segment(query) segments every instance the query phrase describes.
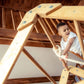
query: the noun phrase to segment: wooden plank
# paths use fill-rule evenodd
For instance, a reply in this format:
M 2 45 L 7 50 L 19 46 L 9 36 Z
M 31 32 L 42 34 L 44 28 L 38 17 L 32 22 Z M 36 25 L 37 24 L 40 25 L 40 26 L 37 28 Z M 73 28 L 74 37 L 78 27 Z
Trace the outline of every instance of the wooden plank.
M 48 4 L 41 4 L 37 6 L 31 10 L 26 13 L 20 24 L 17 29 L 18 30 L 20 30 L 28 26 L 33 23 L 36 17 L 36 14 L 39 14 L 44 15 L 49 14 L 62 6 L 61 5 L 60 3 L 55 4 L 51 4 L 47 3 Z
M 46 25 L 42 19 L 42 18 L 39 17 L 38 20 L 42 27 L 42 28 L 47 36 L 51 43 L 55 49 L 59 49 L 58 48 L 55 43 L 54 39 L 52 38 L 50 33 Z M 67 68 L 65 61 L 63 59 L 62 62 L 66 69 L 68 70 L 68 66 Z
M 41 17 L 48 18 L 58 19 L 71 20 L 84 21 L 84 16 L 83 18 L 84 12 L 83 13 L 84 9 L 84 6 L 62 6 L 61 8 L 50 14 L 46 16 L 42 16 L 41 14 Z
M 53 80 L 53 78 L 40 66 L 38 62 L 36 62 L 34 58 L 29 54 L 25 48 L 23 48 L 23 51 L 24 53 L 30 60 L 42 73 L 54 84 L 56 84 L 55 80 Z
M 19 10 L 20 19 L 22 20 L 23 17 L 22 16 L 21 12 Z
M 16 29 L 15 26 L 14 18 L 13 14 L 13 10 L 11 10 L 11 14 L 12 22 L 14 30 Z
M 0 77 L 0 84 L 3 84 L 8 77 L 15 63 L 18 58 L 19 55 L 25 44 L 27 39 L 28 39 L 29 35 L 31 32 L 33 28 L 33 24 L 23 30 L 18 32 L 16 36 L 10 46 L 2 59 L 0 63 L 0 74 L 1 72 Z
M 36 13 L 32 13 L 32 11 L 28 11 L 24 16 L 22 20 L 17 29 L 17 30 L 21 30 L 25 28 L 26 27 L 27 27 L 32 24 L 35 23 L 35 22 L 37 18 Z
M 72 31 L 76 33 L 74 26 L 68 21 L 67 22 L 67 23 L 70 27 Z
M 84 80 L 82 80 L 76 83 L 74 84 L 84 84 Z
M 51 35 L 48 29 L 47 28 L 47 27 L 42 19 L 43 18 L 38 18 L 38 20 L 44 31 L 48 38 L 52 44 L 52 45 L 56 47 L 57 50 L 57 47 L 53 38 L 51 38 Z
M 65 69 L 63 69 L 61 76 L 59 83 L 60 84 L 67 84 L 69 75 L 69 71 L 68 71 Z
M 76 67 L 71 66 L 70 70 L 68 71 L 71 73 L 80 77 L 83 77 L 84 79 L 84 70 Z
M 79 27 L 78 23 L 75 19 L 74 21 L 74 24 L 76 31 L 79 41 L 82 53 L 83 57 L 84 60 L 84 46 L 82 37 L 80 28 Z
M 52 21 L 54 20 L 50 18 L 50 20 L 54 27 L 57 29 L 57 27 L 54 21 Z
M 51 31 L 54 36 L 55 34 L 55 33 L 52 28 L 50 24 L 49 23 L 45 17 L 44 20 L 48 26 Z
M 36 25 L 34 25 L 36 32 L 39 33 L 38 29 Z
M 37 13 L 38 14 L 43 15 L 47 15 L 55 11 L 61 7 L 62 7 L 61 3 L 43 3 L 45 4 L 41 4 L 36 7 L 37 8 L 38 6 Z
M 49 82 L 49 80 L 45 77 L 31 77 L 29 78 L 18 78 L 12 79 L 8 79 L 5 84 L 16 84 L 21 83 L 19 84 L 30 83 L 40 83 Z M 52 77 L 55 81 L 59 81 L 60 80 L 60 76 L 52 76 Z M 69 80 L 73 80 L 73 77 L 71 76 L 70 75 Z

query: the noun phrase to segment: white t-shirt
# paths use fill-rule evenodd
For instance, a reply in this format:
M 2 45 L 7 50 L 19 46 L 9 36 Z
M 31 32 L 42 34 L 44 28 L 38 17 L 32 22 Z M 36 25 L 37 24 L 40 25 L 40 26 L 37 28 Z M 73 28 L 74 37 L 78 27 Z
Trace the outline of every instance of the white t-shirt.
M 75 52 L 73 53 L 78 53 L 79 55 L 83 55 L 82 54 L 79 42 L 78 38 L 76 34 L 72 32 L 70 32 L 69 36 L 66 42 L 62 39 L 64 38 L 62 38 L 60 43 L 61 47 L 61 48 L 63 51 L 66 47 L 68 43 L 71 38 L 76 37 L 74 41 L 73 42 L 72 47 L 71 45 L 70 51 Z

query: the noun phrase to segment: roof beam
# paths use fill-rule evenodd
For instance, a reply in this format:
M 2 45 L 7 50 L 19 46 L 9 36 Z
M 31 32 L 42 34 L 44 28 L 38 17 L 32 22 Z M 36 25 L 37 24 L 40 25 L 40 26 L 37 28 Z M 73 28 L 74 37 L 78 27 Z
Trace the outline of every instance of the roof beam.
M 15 36 L 17 32 L 16 30 L 8 29 L 1 29 L 0 27 L 0 39 L 1 37 L 4 38 L 9 38 L 9 41 L 12 37 L 12 40 Z M 40 41 L 49 41 L 49 40 L 45 34 L 39 33 L 31 33 L 29 39 L 29 40 Z M 56 43 L 58 40 L 58 43 L 61 39 L 62 38 L 57 35 L 55 35 L 51 37 L 54 39 L 55 39 Z

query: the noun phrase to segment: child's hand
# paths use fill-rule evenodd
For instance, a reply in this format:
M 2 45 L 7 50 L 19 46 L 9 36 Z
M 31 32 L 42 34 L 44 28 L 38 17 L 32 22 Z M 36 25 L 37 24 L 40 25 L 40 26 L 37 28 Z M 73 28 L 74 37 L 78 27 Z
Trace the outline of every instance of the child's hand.
M 53 50 L 58 57 L 62 56 L 61 55 L 61 47 L 59 45 L 55 45 L 59 48 L 57 50 L 54 46 L 53 49 Z

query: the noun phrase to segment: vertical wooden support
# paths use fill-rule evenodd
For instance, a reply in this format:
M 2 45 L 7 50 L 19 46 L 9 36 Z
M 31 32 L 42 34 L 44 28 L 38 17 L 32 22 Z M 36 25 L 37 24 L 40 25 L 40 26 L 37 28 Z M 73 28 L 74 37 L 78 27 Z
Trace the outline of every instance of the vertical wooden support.
M 44 31 L 48 38 L 52 44 L 54 47 L 55 45 L 56 50 L 57 48 L 57 47 L 53 38 L 52 38 L 50 33 L 48 29 L 47 28 L 47 27 L 42 19 L 42 18 L 39 17 L 38 20 Z
M 34 26 L 37 33 L 39 33 L 39 32 L 37 28 L 36 23 Z
M 22 15 L 20 11 L 19 12 L 20 18 L 22 21 Z
M 31 62 L 32 60 L 32 62 L 43 74 L 54 84 L 56 84 L 55 80 L 53 80 L 53 79 L 41 66 L 37 63 L 39 62 L 36 62 L 32 56 L 28 53 L 26 49 L 23 48 L 24 55 L 25 53 L 26 55 L 30 60 Z
M 70 26 L 74 33 L 75 32 L 76 34 L 74 26 L 68 21 L 67 22 L 69 26 Z
M 53 24 L 57 32 L 57 27 L 54 21 L 50 18 L 51 23 Z
M 74 20 L 74 24 L 76 31 L 79 41 L 82 53 L 83 57 L 84 60 L 84 46 L 82 37 L 81 32 L 79 28 L 79 26 L 76 20 Z
M 59 83 L 60 84 L 67 84 L 68 79 L 69 75 L 69 71 L 68 71 L 65 69 L 63 69 L 61 76 Z
M 5 28 L 6 28 L 5 16 L 5 10 L 6 9 L 2 8 L 2 27 Z
M 27 27 L 24 29 L 20 31 L 19 30 L 15 37 L 8 49 L 1 61 L 0 64 L 0 84 L 4 84 L 4 83 L 7 79 L 11 71 L 19 56 L 19 55 L 21 52 L 29 36 L 32 31 L 33 27 L 33 24 L 31 25 L 28 27 Z
M 48 30 L 46 25 L 42 19 L 42 18 L 39 17 L 38 20 L 44 31 L 51 43 L 56 50 L 58 48 L 55 43 L 54 39 L 52 38 L 50 33 L 49 30 Z M 62 62 L 66 69 L 68 70 L 68 66 L 67 68 L 66 64 L 64 60 Z
M 57 23 L 61 23 L 60 22 L 57 18 L 56 21 Z
M 15 24 L 13 15 L 13 11 L 11 9 L 11 14 L 13 26 L 13 27 L 15 31 Z
M 44 18 L 45 21 L 51 31 L 54 36 L 55 34 L 51 27 L 46 18 Z

